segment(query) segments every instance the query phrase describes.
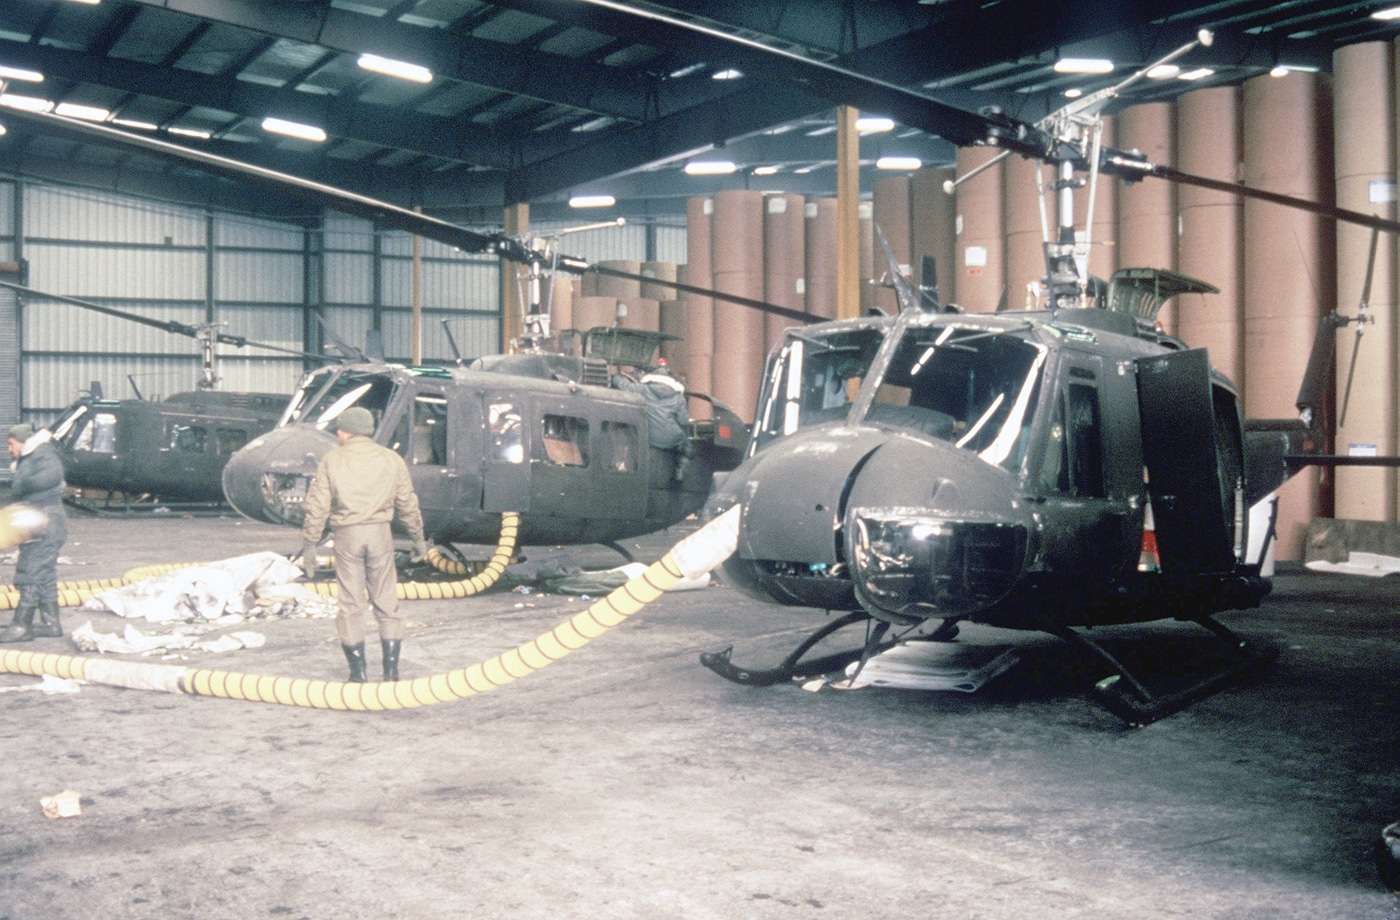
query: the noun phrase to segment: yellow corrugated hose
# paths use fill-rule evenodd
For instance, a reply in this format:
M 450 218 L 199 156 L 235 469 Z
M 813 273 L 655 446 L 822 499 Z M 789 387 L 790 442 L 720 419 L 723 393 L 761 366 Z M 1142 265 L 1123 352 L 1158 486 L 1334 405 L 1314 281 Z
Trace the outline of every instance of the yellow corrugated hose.
M 497 547 L 481 572 L 472 577 L 448 582 L 398 582 L 395 595 L 401 600 L 448 599 L 468 597 L 488 589 L 499 580 L 515 551 L 519 530 L 519 515 L 505 512 L 502 516 L 500 536 Z M 133 568 L 119 578 L 64 582 L 58 584 L 58 604 L 63 607 L 78 607 L 96 594 L 197 564 L 158 564 Z M 447 558 L 435 547 L 428 551 L 427 561 L 440 571 L 456 575 L 467 575 L 466 566 Z M 16 609 L 19 601 L 19 591 L 12 585 L 0 585 L 0 610 Z M 309 582 L 302 586 L 322 596 L 333 597 L 337 594 L 335 582 Z M 0 541 L 3 541 L 3 523 L 0 523 Z
M 539 636 L 481 664 L 414 680 L 358 683 L 267 676 L 12 650 L 0 651 L 0 672 L 89 680 L 119 686 L 335 710 L 380 711 L 404 709 L 456 700 L 486 692 L 533 673 L 579 648 L 642 609 L 683 578 L 695 578 L 719 565 L 737 545 L 738 506 L 689 536 L 641 574 L 575 616 Z

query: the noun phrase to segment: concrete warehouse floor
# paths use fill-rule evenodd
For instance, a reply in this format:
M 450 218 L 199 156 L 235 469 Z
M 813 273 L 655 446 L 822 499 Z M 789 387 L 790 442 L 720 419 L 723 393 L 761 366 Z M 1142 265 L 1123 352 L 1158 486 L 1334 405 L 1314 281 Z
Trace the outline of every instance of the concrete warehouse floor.
M 12 920 L 127 917 L 878 918 L 1398 918 L 1400 902 L 1377 882 L 1370 848 L 1383 826 L 1400 818 L 1400 638 L 1395 581 L 1294 572 L 1279 578 L 1263 609 L 1223 618 L 1247 637 L 1277 641 L 1280 660 L 1264 674 L 1145 729 L 1129 729 L 1083 696 L 1094 667 L 1073 650 L 1046 637 L 965 630 L 972 640 L 1017 643 L 1023 662 L 975 694 L 883 689 L 807 693 L 795 685 L 750 690 L 723 681 L 698 665 L 697 654 L 736 643 L 735 661 L 765 667 L 790 649 L 821 617 L 757 605 L 726 586 L 670 595 L 557 664 L 494 692 L 435 707 L 380 714 L 323 711 L 87 685 L 74 695 L 0 694 L 0 917 Z M 63 580 L 116 576 L 140 564 L 218 559 L 260 549 L 296 550 L 296 534 L 231 518 L 116 520 L 73 514 Z M 403 675 L 425 676 L 480 661 L 541 633 L 584 603 L 549 594 L 492 593 L 468 600 L 411 602 Z M 344 666 L 328 619 L 285 619 L 252 624 L 269 639 L 262 649 L 190 654 L 184 663 L 277 675 L 342 678 Z M 1197 633 L 1167 623 L 1113 631 L 1128 641 L 1189 654 Z M 69 787 L 82 793 L 82 815 L 52 821 L 41 814 L 40 799 Z M 127 621 L 65 610 L 65 624 L 118 633 Z M 655 560 L 683 530 L 635 543 L 642 559 Z M 576 557 L 594 568 L 615 564 L 613 555 L 593 547 Z M 34 650 L 71 651 L 66 639 L 31 642 Z M 34 678 L 0 674 L 0 688 L 35 684 Z

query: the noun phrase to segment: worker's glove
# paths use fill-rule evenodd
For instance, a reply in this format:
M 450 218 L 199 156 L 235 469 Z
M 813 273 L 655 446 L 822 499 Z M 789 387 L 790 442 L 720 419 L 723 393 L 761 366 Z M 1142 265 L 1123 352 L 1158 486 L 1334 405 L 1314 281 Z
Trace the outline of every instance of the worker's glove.
M 303 573 L 308 580 L 314 580 L 317 574 L 318 569 L 316 552 L 318 543 L 304 540 L 301 557 Z
M 421 535 L 413 538 L 413 546 L 410 557 L 410 563 L 420 563 L 424 561 L 428 551 L 428 545 L 426 539 Z

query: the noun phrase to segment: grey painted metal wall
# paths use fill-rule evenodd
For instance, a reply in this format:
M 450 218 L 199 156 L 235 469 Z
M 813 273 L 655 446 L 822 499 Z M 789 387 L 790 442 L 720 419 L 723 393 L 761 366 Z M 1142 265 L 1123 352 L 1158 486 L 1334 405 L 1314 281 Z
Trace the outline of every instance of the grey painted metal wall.
M 29 264 L 29 284 L 38 290 L 80 298 L 152 318 L 190 324 L 219 322 L 221 331 L 290 349 L 315 350 L 321 337 L 314 323 L 308 348 L 306 308 L 318 306 L 337 336 L 359 346 L 370 328 L 381 328 L 388 359 L 405 362 L 411 355 L 413 240 L 407 233 L 377 232 L 368 221 L 329 213 L 317 230 L 44 183 L 0 179 L 0 259 L 22 256 Z M 133 385 L 148 397 L 193 389 L 201 371 L 197 341 L 65 304 L 30 299 L 19 308 L 16 320 L 18 401 L 26 418 L 44 423 L 97 379 L 109 396 L 134 397 Z M 428 240 L 422 243 L 423 360 L 449 362 L 452 354 L 440 321 L 447 320 L 463 354 L 470 356 L 496 353 L 500 342 L 500 267 L 492 257 L 464 254 Z M 255 349 L 219 346 L 218 357 L 223 389 L 288 392 L 301 373 L 302 359 Z M 588 258 L 644 258 L 646 242 L 642 228 L 634 228 L 622 239 L 588 247 Z M 16 234 L 16 211 L 23 215 Z

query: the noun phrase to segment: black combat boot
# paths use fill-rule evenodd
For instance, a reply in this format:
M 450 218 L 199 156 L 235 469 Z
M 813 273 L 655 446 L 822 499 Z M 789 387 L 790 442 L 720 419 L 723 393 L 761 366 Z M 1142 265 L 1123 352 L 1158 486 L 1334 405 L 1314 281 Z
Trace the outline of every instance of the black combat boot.
M 366 683 L 366 669 L 365 644 L 362 642 L 355 645 L 341 645 L 350 668 L 349 682 Z
M 0 643 L 6 643 L 27 642 L 32 640 L 35 634 L 32 627 L 37 607 L 36 603 L 21 601 L 15 613 L 12 623 L 0 633 Z
M 383 654 L 383 663 L 384 681 L 390 682 L 399 680 L 398 666 L 401 646 L 401 640 L 395 639 L 382 639 L 381 643 Z
M 64 636 L 60 620 L 58 605 L 56 601 L 45 601 L 38 604 L 37 615 L 32 627 L 32 635 L 37 638 L 56 638 Z

